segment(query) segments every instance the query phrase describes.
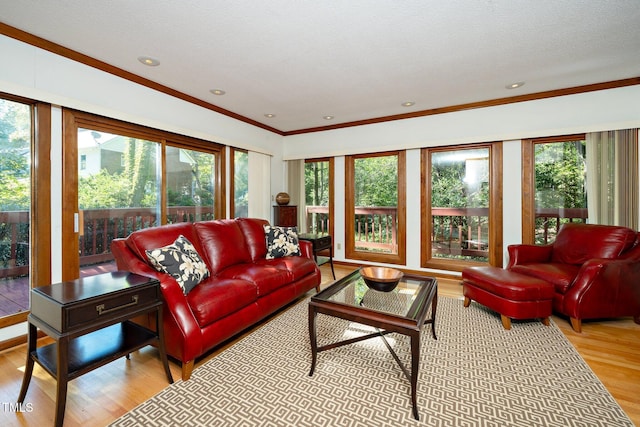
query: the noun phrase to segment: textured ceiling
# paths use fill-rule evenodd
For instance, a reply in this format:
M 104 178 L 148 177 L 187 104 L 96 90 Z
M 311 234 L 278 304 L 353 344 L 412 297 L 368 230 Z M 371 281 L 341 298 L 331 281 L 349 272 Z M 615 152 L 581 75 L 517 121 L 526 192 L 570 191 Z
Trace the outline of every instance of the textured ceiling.
M 115 66 L 283 132 L 387 116 L 640 76 L 640 0 L 587 1 L 581 0 L 328 0 L 324 1 L 280 0 L 260 1 L 176 0 L 0 0 L 1 22 Z M 161 61 L 158 67 L 143 66 L 136 58 L 147 55 Z M 520 89 L 506 90 L 506 84 L 525 81 Z M 208 92 L 215 87 L 227 92 L 221 97 Z M 405 101 L 416 102 L 412 107 L 400 106 Z M 322 118 L 328 115 L 335 116 L 330 122 Z

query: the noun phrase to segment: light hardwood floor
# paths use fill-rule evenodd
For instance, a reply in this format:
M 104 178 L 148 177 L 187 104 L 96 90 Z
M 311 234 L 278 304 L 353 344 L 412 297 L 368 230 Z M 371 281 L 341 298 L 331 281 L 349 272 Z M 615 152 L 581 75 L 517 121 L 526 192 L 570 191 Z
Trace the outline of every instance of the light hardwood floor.
M 120 359 L 70 382 L 65 415 L 65 426 L 104 426 L 168 386 L 156 349 L 148 347 L 132 354 L 130 360 Z M 636 425 L 640 426 L 640 325 L 636 325 L 630 318 L 598 322 L 584 322 L 582 334 L 574 333 L 566 319 L 554 316 L 553 319 Z M 0 426 L 31 426 L 44 427 L 52 424 L 55 404 L 55 381 L 37 365 L 25 400 L 27 412 L 16 413 L 14 405 L 18 395 L 22 379 L 22 372 L 26 358 L 26 347 L 23 345 L 0 353 Z M 458 281 L 440 278 L 439 282 L 439 296 L 462 298 L 462 287 Z M 322 266 L 323 287 L 332 282 L 329 266 Z M 341 277 L 353 270 L 353 267 L 336 266 L 336 275 Z M 180 378 L 180 369 L 176 363 L 169 362 L 174 378 Z M 196 363 L 196 368 L 222 350 L 224 346 Z M 501 328 L 500 317 L 496 316 L 495 328 Z

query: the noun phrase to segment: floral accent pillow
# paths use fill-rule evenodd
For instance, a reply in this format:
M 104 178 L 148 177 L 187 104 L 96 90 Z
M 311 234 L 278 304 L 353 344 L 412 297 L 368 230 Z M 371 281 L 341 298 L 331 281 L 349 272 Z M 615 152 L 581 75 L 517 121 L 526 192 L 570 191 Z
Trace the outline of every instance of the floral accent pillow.
M 194 287 L 209 276 L 209 272 L 207 266 L 200 256 L 191 242 L 181 234 L 172 244 L 161 248 L 145 251 L 149 260 L 156 270 L 166 273 L 173 277 L 178 283 L 186 296 Z
M 297 227 L 287 227 L 264 225 L 266 239 L 267 249 L 266 259 L 272 259 L 286 256 L 297 255 L 297 256 L 301 255 L 297 231 Z

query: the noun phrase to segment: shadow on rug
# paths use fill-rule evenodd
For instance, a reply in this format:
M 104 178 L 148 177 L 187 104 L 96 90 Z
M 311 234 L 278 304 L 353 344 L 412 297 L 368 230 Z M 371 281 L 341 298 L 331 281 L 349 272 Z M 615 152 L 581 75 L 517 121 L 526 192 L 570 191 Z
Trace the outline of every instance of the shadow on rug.
M 308 376 L 311 361 L 307 319 L 307 300 L 298 303 L 194 371 L 190 381 L 175 383 L 114 422 L 112 426 L 380 426 L 633 426 L 627 416 L 553 322 L 548 328 L 538 322 L 514 322 L 511 331 L 504 331 L 496 314 L 475 303 L 465 310 L 461 300 L 440 297 L 436 321 L 437 341 L 432 339 L 429 325 L 423 330 L 421 362 L 418 386 L 418 407 L 421 421 L 414 420 L 411 413 L 410 384 L 379 338 L 320 353 L 313 378 Z M 318 314 L 318 345 L 371 331 L 368 327 Z M 405 365 L 410 367 L 410 347 L 407 337 L 393 334 L 387 336 Z

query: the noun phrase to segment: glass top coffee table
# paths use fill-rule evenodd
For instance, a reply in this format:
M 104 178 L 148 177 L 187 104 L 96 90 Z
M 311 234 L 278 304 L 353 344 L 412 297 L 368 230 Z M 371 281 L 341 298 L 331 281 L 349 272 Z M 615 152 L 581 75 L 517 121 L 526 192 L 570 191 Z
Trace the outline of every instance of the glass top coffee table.
M 420 335 L 425 324 L 431 324 L 432 337 L 436 340 L 435 322 L 437 303 L 437 282 L 435 278 L 409 275 L 405 275 L 394 290 L 387 292 L 376 291 L 367 286 L 360 274 L 360 269 L 337 281 L 311 298 L 309 305 L 309 331 L 312 355 L 312 363 L 309 376 L 313 375 L 316 365 L 318 353 L 327 350 L 373 338 L 381 337 L 394 358 L 411 384 L 411 396 L 414 419 L 419 420 L 416 397 L 420 352 Z M 316 318 L 319 313 L 378 328 L 377 332 L 317 347 Z M 411 344 L 411 371 L 406 369 L 384 336 L 390 333 L 397 333 L 409 336 Z M 426 318 L 431 306 L 431 317 Z

